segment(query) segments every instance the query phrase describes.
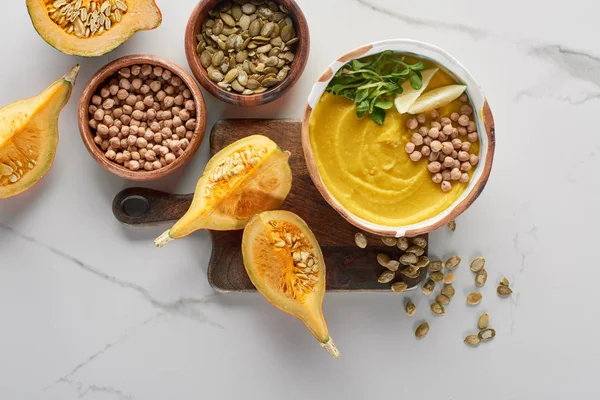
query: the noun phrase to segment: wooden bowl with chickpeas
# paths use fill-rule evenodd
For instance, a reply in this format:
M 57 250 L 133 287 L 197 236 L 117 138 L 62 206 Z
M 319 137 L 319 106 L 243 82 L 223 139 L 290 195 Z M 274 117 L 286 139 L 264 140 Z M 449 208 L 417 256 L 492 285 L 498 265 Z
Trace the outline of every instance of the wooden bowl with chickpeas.
M 173 62 L 153 55 L 130 55 L 118 59 L 106 65 L 94 75 L 85 88 L 79 102 L 78 117 L 80 133 L 86 147 L 94 159 L 108 171 L 122 178 L 137 181 L 149 181 L 163 178 L 187 164 L 201 145 L 206 127 L 206 109 L 202 94 L 192 75 Z

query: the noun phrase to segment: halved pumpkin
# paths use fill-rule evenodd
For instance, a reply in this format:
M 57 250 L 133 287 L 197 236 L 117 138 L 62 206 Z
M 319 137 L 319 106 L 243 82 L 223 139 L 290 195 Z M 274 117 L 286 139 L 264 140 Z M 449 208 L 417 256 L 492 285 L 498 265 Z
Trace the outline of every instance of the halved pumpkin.
M 0 109 L 0 198 L 6 198 L 19 194 L 36 184 L 48 171 L 53 163 L 58 142 L 58 120 L 60 112 L 68 101 L 80 67 L 77 65 L 62 78 L 55 82 L 39 95 L 29 99 L 18 101 Z
M 252 135 L 229 145 L 213 156 L 206 166 L 202 176 L 197 183 L 193 202 L 186 214 L 170 229 L 154 241 L 159 248 L 172 240 L 184 237 L 199 229 L 224 230 L 243 229 L 250 218 L 260 212 L 279 208 L 291 190 L 292 175 L 289 163 L 289 153 L 282 150 L 270 139 L 261 135 Z
M 322 252 L 317 239 L 304 221 L 297 215 L 291 212 L 278 210 L 259 213 L 249 221 L 244 231 L 242 242 L 243 261 L 247 272 L 252 282 L 259 292 L 275 307 L 300 319 L 326 350 L 335 358 L 339 358 L 339 352 L 329 334 L 327 325 L 322 312 L 322 306 L 326 285 L 326 268 Z
M 162 21 L 162 15 L 154 0 L 26 0 L 28 11 L 34 27 L 43 39 L 56 49 L 66 54 L 88 57 L 100 56 L 113 50 L 126 41 L 138 31 L 158 28 Z

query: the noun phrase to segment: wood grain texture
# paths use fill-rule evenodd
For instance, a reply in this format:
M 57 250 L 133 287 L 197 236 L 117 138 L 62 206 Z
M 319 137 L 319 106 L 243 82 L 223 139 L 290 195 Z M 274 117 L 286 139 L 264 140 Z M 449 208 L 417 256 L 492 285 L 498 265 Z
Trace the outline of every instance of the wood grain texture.
M 359 249 L 354 242 L 354 234 L 359 231 L 344 219 L 325 202 L 311 181 L 304 160 L 300 139 L 301 120 L 223 120 L 214 125 L 211 135 L 210 146 L 212 155 L 237 140 L 253 134 L 265 135 L 280 145 L 282 149 L 291 151 L 290 163 L 294 178 L 292 189 L 282 208 L 296 213 L 308 223 L 322 247 L 327 270 L 327 291 L 390 291 L 390 284 L 379 284 L 376 279 L 385 270 L 376 261 L 377 254 L 383 252 L 394 258 L 398 258 L 402 253 L 398 248 L 385 246 L 377 235 L 366 234 L 369 244 L 367 249 Z M 113 210 L 117 219 L 126 224 L 144 226 L 155 225 L 177 219 L 187 210 L 192 200 L 192 195 L 174 195 L 143 188 L 130 188 L 118 194 L 113 203 Z M 216 291 L 227 292 L 250 291 L 255 290 L 248 277 L 243 264 L 241 252 L 241 243 L 242 231 L 232 231 L 226 232 L 210 231 L 213 243 L 213 250 L 209 264 L 208 273 L 209 282 Z M 146 196 L 149 204 L 148 211 L 145 215 L 138 217 L 127 216 L 121 208 L 122 201 L 129 196 Z M 425 276 L 424 269 L 418 279 L 406 280 L 407 285 L 414 288 Z M 398 280 L 401 275 L 397 273 Z
M 276 3 L 285 6 L 294 23 L 294 27 L 299 40 L 296 45 L 295 57 L 287 77 L 283 82 L 263 93 L 251 95 L 244 95 L 224 90 L 209 79 L 207 71 L 201 64 L 196 50 L 198 43 L 196 36 L 201 32 L 201 26 L 209 11 L 216 7 L 221 0 L 200 0 L 189 18 L 185 34 L 185 48 L 187 61 L 192 72 L 201 85 L 213 96 L 228 103 L 241 106 L 256 106 L 270 102 L 280 97 L 295 84 L 302 74 L 307 63 L 310 50 L 310 36 L 308 24 L 302 11 L 294 0 L 277 0 Z

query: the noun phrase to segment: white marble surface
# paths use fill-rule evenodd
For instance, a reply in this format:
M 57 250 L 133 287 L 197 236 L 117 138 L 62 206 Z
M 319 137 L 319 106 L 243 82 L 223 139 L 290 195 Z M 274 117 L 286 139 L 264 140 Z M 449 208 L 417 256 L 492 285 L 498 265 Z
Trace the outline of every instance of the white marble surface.
M 444 230 L 432 235 L 432 253 L 445 258 L 455 252 L 467 260 L 482 253 L 488 260 L 489 279 L 481 306 L 467 309 L 461 298 L 473 288 L 471 272 L 463 265 L 457 272 L 457 296 L 444 317 L 433 318 L 424 295 L 412 294 L 419 311 L 411 320 L 402 313 L 402 297 L 389 294 L 327 294 L 324 308 L 330 330 L 343 356 L 337 362 L 330 358 L 298 321 L 277 311 L 258 295 L 217 295 L 205 280 L 211 243 L 202 231 L 157 251 L 151 242 L 164 228 L 141 230 L 122 227 L 112 216 L 110 206 L 113 195 L 132 184 L 106 173 L 86 153 L 76 126 L 76 103 L 85 82 L 105 63 L 121 55 L 139 52 L 156 53 L 186 66 L 182 33 L 196 0 L 157 1 L 164 14 L 164 23 L 157 31 L 139 34 L 112 54 L 93 60 L 66 57 L 48 46 L 31 27 L 24 3 L 10 0 L 4 3 L 0 104 L 35 94 L 78 61 L 84 66 L 72 99 L 60 118 L 61 139 L 54 168 L 42 182 L 24 195 L 0 202 L 0 399 L 164 399 L 247 398 L 251 399 L 314 398 L 356 399 L 393 398 L 461 400 L 486 398 L 490 400 L 592 398 L 600 387 L 596 376 L 600 349 L 596 339 L 598 326 L 597 253 L 600 136 L 596 128 L 600 95 L 600 48 L 597 41 L 599 4 L 591 1 L 549 2 L 540 0 L 399 2 L 394 0 L 298 0 L 309 22 L 312 36 L 311 56 L 303 77 L 283 99 L 263 107 L 244 109 L 228 106 L 208 96 L 209 126 L 222 117 L 299 117 L 313 81 L 334 57 L 369 41 L 405 36 L 437 44 L 461 60 L 484 87 L 495 115 L 498 142 L 495 165 L 486 191 L 460 220 L 453 236 Z M 181 174 L 149 186 L 177 192 L 191 192 L 209 153 L 205 142 L 193 163 Z M 477 315 L 488 310 L 498 337 L 477 349 L 467 348 L 461 339 L 475 327 Z M 505 274 L 516 291 L 511 299 L 498 299 L 494 284 Z M 432 329 L 423 341 L 413 339 L 414 327 L 426 318 Z

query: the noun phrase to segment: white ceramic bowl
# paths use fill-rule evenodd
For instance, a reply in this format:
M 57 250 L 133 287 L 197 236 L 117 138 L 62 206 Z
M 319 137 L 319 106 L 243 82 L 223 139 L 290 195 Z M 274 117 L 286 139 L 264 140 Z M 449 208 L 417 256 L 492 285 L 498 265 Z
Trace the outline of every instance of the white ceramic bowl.
M 352 224 L 368 232 L 382 236 L 398 237 L 405 236 L 414 236 L 430 232 L 443 226 L 466 210 L 481 193 L 487 182 L 491 170 L 495 146 L 495 129 L 491 110 L 481 88 L 474 78 L 462 64 L 453 57 L 441 49 L 428 43 L 406 39 L 393 39 L 368 44 L 345 54 L 329 65 L 313 86 L 309 96 L 302 123 L 302 144 L 309 173 L 313 182 L 326 201 L 343 217 Z M 467 93 L 474 107 L 474 115 L 479 135 L 480 145 L 479 161 L 467 188 L 451 206 L 436 216 L 418 223 L 393 227 L 376 224 L 363 219 L 349 212 L 332 196 L 324 184 L 318 170 L 310 143 L 309 130 L 309 122 L 312 111 L 335 73 L 350 60 L 376 54 L 386 50 L 410 54 L 433 61 L 444 68 L 467 86 Z

